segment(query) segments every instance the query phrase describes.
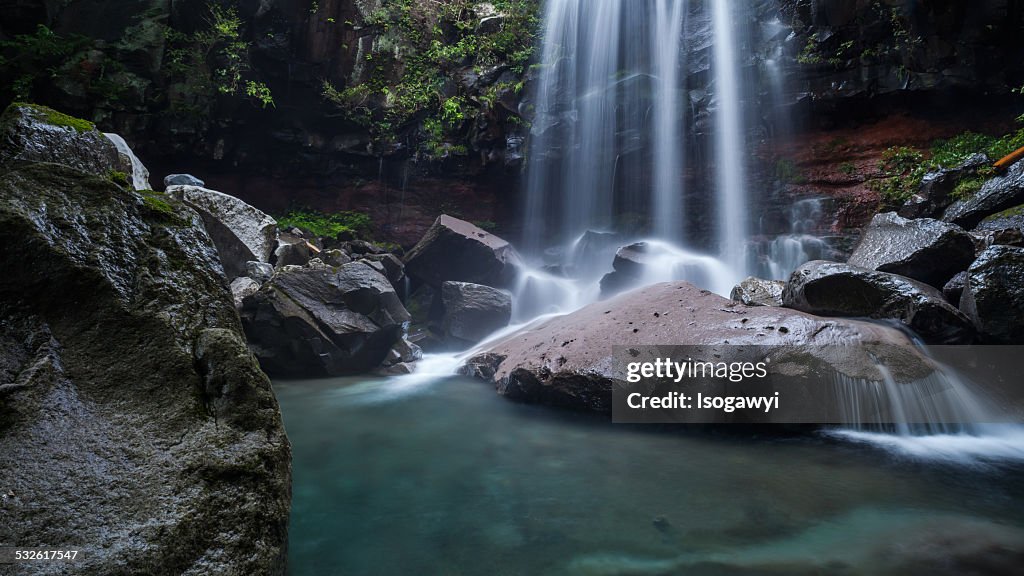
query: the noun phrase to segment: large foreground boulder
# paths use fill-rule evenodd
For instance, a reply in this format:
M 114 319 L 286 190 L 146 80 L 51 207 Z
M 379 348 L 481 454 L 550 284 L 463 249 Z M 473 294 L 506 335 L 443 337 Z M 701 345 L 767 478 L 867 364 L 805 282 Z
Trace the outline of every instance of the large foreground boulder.
M 941 288 L 949 279 L 969 266 L 975 255 L 974 243 L 970 235 L 958 226 L 927 218 L 908 220 L 892 212 L 876 215 L 865 229 L 848 262 L 854 266 L 901 275 Z
M 512 306 L 511 295 L 507 292 L 486 286 L 476 284 L 457 282 L 444 282 L 441 287 L 438 300 L 435 304 L 437 309 L 432 312 L 440 319 L 440 331 L 449 343 L 464 347 L 478 342 L 494 332 L 507 326 L 511 320 Z
M 271 384 L 248 351 L 214 247 L 197 213 L 163 194 L 143 194 L 67 165 L 87 165 L 98 160 L 89 156 L 78 163 L 21 165 L 0 175 L 0 415 L 0 492 L 0 542 L 63 549 L 70 546 L 84 550 L 72 569 L 65 563 L 34 564 L 30 573 L 108 576 L 112 574 L 285 574 L 290 497 L 290 449 Z
M 216 246 L 226 273 L 231 280 L 246 273 L 246 262 L 251 261 L 269 262 L 277 240 L 277 223 L 273 218 L 254 207 L 235 197 L 216 191 L 196 186 L 180 186 L 168 186 L 167 192 L 197 210 L 201 215 L 208 231 Z
M 783 293 L 783 300 L 786 307 L 821 316 L 857 317 L 900 320 L 929 343 L 936 344 L 970 343 L 974 337 L 974 326 L 965 315 L 945 300 L 941 292 L 935 288 L 902 276 L 870 270 L 846 264 L 824 261 L 810 261 L 793 272 Z
M 968 229 L 974 228 L 987 217 L 1017 205 L 1024 204 L 1024 162 L 1018 162 L 1009 168 L 1005 174 L 988 180 L 976 194 L 970 198 L 956 202 L 949 207 L 945 212 L 942 219 Z
M 387 359 L 389 351 L 403 337 L 404 324 L 411 319 L 387 278 L 363 262 L 352 262 L 339 267 L 286 267 L 278 272 L 254 294 L 242 301 L 241 318 L 252 349 L 268 373 L 287 376 L 320 376 L 364 373 L 377 368 Z
M 997 245 L 986 249 L 969 268 L 959 307 L 977 324 L 982 341 L 989 343 L 1006 344 L 1024 344 L 1024 248 Z
M 683 282 L 653 284 L 609 300 L 592 304 L 572 313 L 532 325 L 492 344 L 469 360 L 461 371 L 492 381 L 500 394 L 517 400 L 605 412 L 611 411 L 612 387 L 621 384 L 613 348 L 630 346 L 709 345 L 716 347 L 716 360 L 731 362 L 730 354 L 743 353 L 744 345 L 787 352 L 805 350 L 796 346 L 828 346 L 848 344 L 881 344 L 906 349 L 912 344 L 903 333 L 892 328 L 854 320 L 820 318 L 779 307 L 747 307 Z M 855 350 L 841 358 L 823 359 L 850 376 L 870 378 L 875 372 L 875 360 Z
M 519 258 L 508 242 L 470 223 L 442 214 L 427 231 L 421 240 L 405 257 L 405 272 L 416 280 L 437 288 L 445 281 L 467 282 L 497 287 L 509 286 L 514 279 Z

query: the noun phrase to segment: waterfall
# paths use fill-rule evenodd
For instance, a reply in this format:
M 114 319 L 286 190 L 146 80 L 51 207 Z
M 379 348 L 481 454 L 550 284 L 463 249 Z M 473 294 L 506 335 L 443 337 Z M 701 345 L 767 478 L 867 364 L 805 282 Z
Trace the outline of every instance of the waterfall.
M 715 38 L 714 49 L 714 86 L 717 109 L 715 132 L 716 170 L 717 176 L 716 195 L 718 211 L 718 239 L 721 258 L 734 270 L 742 270 L 744 266 L 744 244 L 747 237 L 746 220 L 747 207 L 746 196 L 747 181 L 745 164 L 746 152 L 740 95 L 741 91 L 736 50 L 733 17 L 728 0 L 712 0 L 712 19 Z
M 615 232 L 624 245 L 645 237 L 674 244 L 688 261 L 669 268 L 684 275 L 670 278 L 700 282 L 705 287 L 730 287 L 749 272 L 743 248 L 748 243 L 745 102 L 740 74 L 741 45 L 734 21 L 745 6 L 732 7 L 724 0 L 695 5 L 682 0 L 549 0 L 545 7 L 543 40 L 528 154 L 523 235 L 523 252 L 536 260 L 546 253 L 548 265 L 563 265 L 567 270 L 590 271 L 609 268 L 610 261 L 580 266 L 572 246 L 586 233 Z M 688 29 L 693 12 L 713 36 L 711 106 L 716 174 L 710 190 L 688 191 L 686 166 L 690 99 L 687 79 L 687 53 L 705 50 L 704 39 L 693 41 Z M 703 266 L 699 278 L 688 274 L 693 258 L 717 258 L 722 265 Z M 688 228 L 688 223 L 709 221 L 711 230 L 703 237 Z M 686 201 L 688 193 L 708 196 L 692 204 Z M 709 282 L 706 270 L 716 270 Z

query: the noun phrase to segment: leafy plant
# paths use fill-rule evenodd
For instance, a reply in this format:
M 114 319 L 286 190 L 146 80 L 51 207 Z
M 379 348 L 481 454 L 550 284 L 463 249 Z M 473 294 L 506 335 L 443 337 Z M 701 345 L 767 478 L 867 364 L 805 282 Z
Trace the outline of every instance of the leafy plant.
M 366 235 L 370 229 L 370 219 L 368 215 L 359 212 L 345 211 L 330 214 L 306 210 L 293 210 L 284 216 L 277 218 L 278 226 L 285 229 L 296 228 L 307 231 L 317 236 L 328 238 L 335 238 L 343 233 L 350 233 L 361 236 Z

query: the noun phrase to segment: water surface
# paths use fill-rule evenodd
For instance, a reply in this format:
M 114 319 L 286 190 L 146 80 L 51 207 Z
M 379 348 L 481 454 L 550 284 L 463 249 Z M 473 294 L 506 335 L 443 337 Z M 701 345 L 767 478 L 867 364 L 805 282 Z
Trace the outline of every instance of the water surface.
M 292 576 L 353 575 L 762 574 L 1015 574 L 1024 561 L 1024 466 L 1013 461 L 979 460 L 972 464 L 927 461 L 832 436 L 814 435 L 780 438 L 725 428 L 702 432 L 616 426 L 594 416 L 512 403 L 496 395 L 488 385 L 464 377 L 419 377 L 391 379 L 337 379 L 275 382 L 294 456 L 294 494 L 289 550 Z

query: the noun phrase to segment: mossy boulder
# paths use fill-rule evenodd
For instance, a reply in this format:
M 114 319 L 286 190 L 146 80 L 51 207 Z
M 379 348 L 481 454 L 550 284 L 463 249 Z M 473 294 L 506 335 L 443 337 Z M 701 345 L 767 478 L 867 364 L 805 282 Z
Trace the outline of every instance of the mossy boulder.
M 83 547 L 84 557 L 76 566 L 75 574 L 284 574 L 290 500 L 290 449 L 271 384 L 247 349 L 217 253 L 198 213 L 170 198 L 141 195 L 95 172 L 115 169 L 116 150 L 100 133 L 44 124 L 31 108 L 8 109 L 0 181 L 0 383 L 0 460 L 0 491 L 8 495 L 0 509 L 0 542 Z M 12 134 L 36 149 L 13 148 Z M 67 567 L 55 565 L 35 573 L 56 574 Z

